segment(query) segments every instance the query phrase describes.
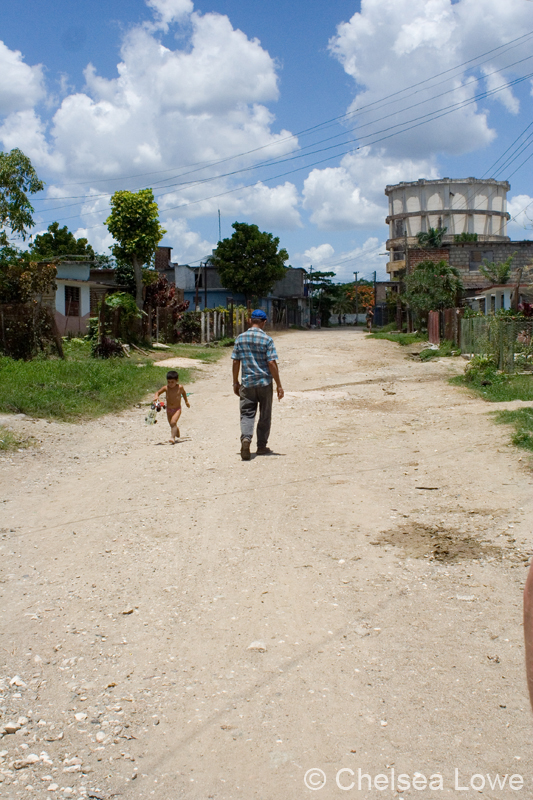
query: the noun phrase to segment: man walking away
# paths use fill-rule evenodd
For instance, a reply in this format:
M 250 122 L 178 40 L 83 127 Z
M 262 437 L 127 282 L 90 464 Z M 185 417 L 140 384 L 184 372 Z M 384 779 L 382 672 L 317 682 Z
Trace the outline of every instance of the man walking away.
M 260 308 L 251 313 L 251 327 L 237 337 L 232 355 L 233 363 L 233 389 L 235 394 L 240 397 L 241 453 L 241 460 L 250 461 L 250 447 L 253 436 L 255 416 L 259 405 L 259 419 L 257 427 L 257 455 L 267 455 L 272 452 L 267 446 L 271 424 L 273 391 L 272 378 L 276 383 L 278 400 L 283 399 L 284 393 L 280 380 L 277 362 L 278 358 L 272 338 L 263 331 L 268 317 Z M 239 372 L 242 365 L 242 385 L 239 381 Z

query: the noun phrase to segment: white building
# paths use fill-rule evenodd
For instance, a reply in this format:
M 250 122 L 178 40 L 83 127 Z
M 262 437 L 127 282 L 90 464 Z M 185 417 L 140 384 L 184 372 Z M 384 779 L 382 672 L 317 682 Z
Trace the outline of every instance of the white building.
M 389 214 L 386 221 L 389 226 L 389 236 L 386 246 L 391 255 L 386 271 L 395 279 L 398 271 L 405 268 L 405 249 L 417 245 L 417 234 L 433 228 L 447 228 L 443 243 L 453 243 L 455 235 L 466 234 L 476 234 L 478 243 L 508 241 L 506 225 L 509 218 L 507 210 L 507 194 L 511 185 L 506 181 L 487 180 L 473 178 L 459 179 L 444 178 L 436 180 L 421 179 L 415 182 L 403 182 L 385 187 L 385 192 L 389 200 Z

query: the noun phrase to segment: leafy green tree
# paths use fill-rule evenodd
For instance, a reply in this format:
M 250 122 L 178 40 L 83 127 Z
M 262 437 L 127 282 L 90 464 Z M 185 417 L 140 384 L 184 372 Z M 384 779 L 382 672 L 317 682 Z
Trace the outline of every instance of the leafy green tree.
M 243 293 L 247 300 L 255 297 L 259 298 L 268 294 L 276 282 L 282 279 L 286 270 L 285 263 L 289 256 L 285 249 L 278 249 L 280 239 L 269 233 L 260 231 L 257 225 L 235 222 L 232 226 L 235 233 L 229 238 L 223 239 L 214 251 L 210 261 L 217 269 L 223 286 L 236 293 Z
M 341 317 L 346 314 L 351 314 L 353 311 L 354 305 L 352 300 L 344 293 L 338 296 L 334 301 L 330 310 L 335 314 Z
M 311 311 L 314 311 L 321 316 L 321 324 L 327 327 L 333 307 L 340 298 L 342 294 L 339 287 L 332 282 L 337 273 L 330 271 L 322 271 L 316 270 L 309 273 L 307 278 L 307 282 L 311 299 Z
M 436 249 L 441 247 L 444 236 L 447 230 L 447 227 L 432 228 L 430 227 L 427 232 L 421 232 L 417 234 L 417 239 L 419 246 L 430 249 Z
M 68 230 L 67 226 L 59 228 L 59 222 L 53 222 L 48 228 L 48 233 L 36 235 L 34 241 L 31 251 L 33 257 L 38 260 L 42 260 L 63 255 L 87 256 L 93 259 L 96 257 L 93 249 L 86 238 L 82 238 L 76 239 L 74 235 Z
M 18 235 L 24 240 L 27 235 L 27 229 L 33 226 L 33 215 L 34 210 L 29 201 L 27 195 L 41 191 L 44 187 L 44 183 L 39 179 L 28 157 L 20 149 L 13 149 L 8 153 L 0 151 L 0 246 L 8 246 L 8 233 Z
M 494 285 L 507 284 L 511 275 L 511 266 L 515 253 L 500 263 L 490 262 L 484 258 L 483 264 L 479 269 L 482 275 Z
M 31 255 L 26 251 L 19 251 L 16 247 L 6 246 L 0 249 L 0 304 L 12 304 L 25 303 L 31 300 L 37 295 L 44 294 L 55 288 L 56 268 L 54 264 L 39 264 L 31 260 Z
M 118 261 L 130 264 L 133 268 L 135 280 L 135 295 L 137 306 L 142 311 L 143 303 L 143 265 L 150 263 L 154 255 L 158 244 L 166 232 L 159 223 L 158 208 L 151 189 L 143 189 L 136 193 L 123 190 L 115 192 L 111 199 L 111 213 L 105 223 L 116 242 L 112 249 L 113 254 Z
M 419 263 L 405 278 L 406 289 L 404 298 L 412 309 L 419 317 L 423 326 L 427 326 L 427 320 L 429 311 L 452 307 L 457 304 L 458 296 L 463 289 L 460 274 L 456 268 L 450 266 L 446 261 L 442 260 L 437 263 L 430 260 L 426 260 Z

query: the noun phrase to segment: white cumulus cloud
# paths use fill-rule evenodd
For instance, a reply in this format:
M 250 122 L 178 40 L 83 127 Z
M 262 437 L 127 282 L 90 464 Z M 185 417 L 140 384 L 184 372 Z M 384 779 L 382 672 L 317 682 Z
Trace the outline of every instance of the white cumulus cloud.
M 392 158 L 382 151 L 373 153 L 366 150 L 344 156 L 339 167 L 313 170 L 305 180 L 303 192 L 304 199 L 303 206 L 311 213 L 311 220 L 318 228 L 326 230 L 343 230 L 375 228 L 384 225 L 388 207 L 384 191 L 386 185 L 406 181 L 439 177 L 435 166 L 430 160 L 401 159 Z
M 37 103 L 44 99 L 46 94 L 44 85 L 43 70 L 41 65 L 30 66 L 24 62 L 21 52 L 11 50 L 0 40 L 0 116 L 15 112 L 32 109 Z
M 167 31 L 171 23 L 182 19 L 193 11 L 193 4 L 192 0 L 146 0 L 146 4 L 155 12 L 156 20 L 156 25 L 163 30 Z
M 306 269 L 311 266 L 318 268 L 333 257 L 335 251 L 332 245 L 328 243 L 323 243 L 323 244 L 306 249 L 302 255 L 297 255 L 296 257 Z
M 198 262 L 200 259 L 204 259 L 211 254 L 212 250 L 216 247 L 216 242 L 210 242 L 202 237 L 200 234 L 190 229 L 186 220 L 182 219 L 171 219 L 163 217 L 161 221 L 163 227 L 167 232 L 165 235 L 164 241 L 172 244 L 172 261 L 182 264 Z
M 507 81 L 498 70 L 494 70 L 491 66 L 487 67 L 483 67 L 483 72 L 486 77 L 487 90 L 495 92 L 495 98 L 513 115 L 519 114 L 520 106 L 519 100 L 514 95 Z
M 472 62 L 479 54 L 493 50 L 533 29 L 533 4 L 515 0 L 502 4 L 497 0 L 484 0 L 482 15 L 479 0 L 366 0 L 348 22 L 340 24 L 330 44 L 330 51 L 354 82 L 354 95 L 346 125 L 353 128 L 359 150 L 343 158 L 339 166 L 313 170 L 305 181 L 303 206 L 310 212 L 311 221 L 321 229 L 330 230 L 376 227 L 383 224 L 388 208 L 383 192 L 385 184 L 439 177 L 438 157 L 459 155 L 488 146 L 497 134 L 489 122 L 495 100 L 514 116 L 519 110 L 519 103 L 509 84 L 510 79 L 527 71 L 526 67 L 509 65 L 530 55 L 530 45 L 527 39 L 507 53 L 498 49 L 485 58 Z M 474 98 L 485 90 L 499 90 L 480 105 Z
M 189 188 L 182 192 L 169 194 L 159 200 L 160 209 L 165 212 L 188 217 L 215 216 L 220 208 L 222 216 L 232 216 L 251 220 L 260 226 L 276 227 L 287 230 L 294 229 L 303 226 L 298 209 L 299 197 L 296 187 L 290 182 L 270 188 L 261 182 L 234 192 L 228 188 L 228 181 L 222 180 L 210 185 L 211 196 L 205 200 L 205 187 L 201 185 Z
M 380 241 L 377 237 L 368 237 L 363 244 L 350 250 L 335 254 L 335 250 L 330 243 L 326 243 L 308 248 L 303 254 L 297 253 L 294 257 L 294 261 L 306 269 L 313 268 L 322 271 L 330 271 L 335 273 L 336 281 L 346 283 L 354 280 L 354 271 L 357 270 L 359 278 L 371 279 L 375 270 L 377 280 L 386 280 L 386 269 L 385 265 L 388 260 L 388 256 L 384 256 L 385 248 L 385 243 Z
M 525 194 L 515 196 L 508 200 L 507 209 L 512 219 L 508 222 L 508 235 L 513 239 L 521 240 L 522 239 L 533 239 L 533 198 Z
M 253 173 L 228 174 L 291 151 L 298 145 L 287 130 L 272 131 L 276 119 L 266 104 L 278 99 L 277 65 L 258 41 L 233 28 L 226 15 L 195 13 L 189 0 L 149 0 L 157 24 L 135 26 L 124 35 L 116 78 L 105 78 L 89 63 L 84 71 L 85 85 L 81 91 L 67 90 L 47 123 L 34 106 L 43 96 L 41 67 L 27 67 L 18 51 L 0 51 L 0 58 L 17 69 L 28 91 L 16 102 L 7 103 L 0 125 L 0 140 L 5 147 L 21 146 L 39 171 L 48 171 L 50 197 L 61 197 L 61 183 L 69 184 L 65 196 L 88 193 L 89 197 L 80 214 L 90 240 L 103 240 L 97 225 L 106 217 L 107 199 L 95 201 L 94 194 L 111 193 L 118 188 L 134 190 L 152 185 L 162 213 L 183 231 L 183 218 L 216 213 L 218 208 L 236 218 L 251 218 L 261 226 L 289 229 L 301 226 L 298 191 L 290 181 L 273 187 L 254 181 Z M 175 46 L 167 47 L 161 43 L 158 31 L 186 18 L 187 26 Z M 188 230 L 187 259 L 195 246 L 194 234 Z M 39 215 L 43 224 L 48 220 L 46 211 Z M 205 249 L 199 236 L 197 250 Z

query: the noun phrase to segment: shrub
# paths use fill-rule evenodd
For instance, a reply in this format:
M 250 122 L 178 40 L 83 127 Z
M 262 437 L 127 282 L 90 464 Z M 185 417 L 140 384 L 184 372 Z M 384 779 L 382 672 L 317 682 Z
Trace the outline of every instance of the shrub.
M 178 341 L 187 343 L 191 343 L 199 341 L 201 337 L 201 323 L 200 312 L 190 312 L 179 315 L 176 324 L 176 333 Z

